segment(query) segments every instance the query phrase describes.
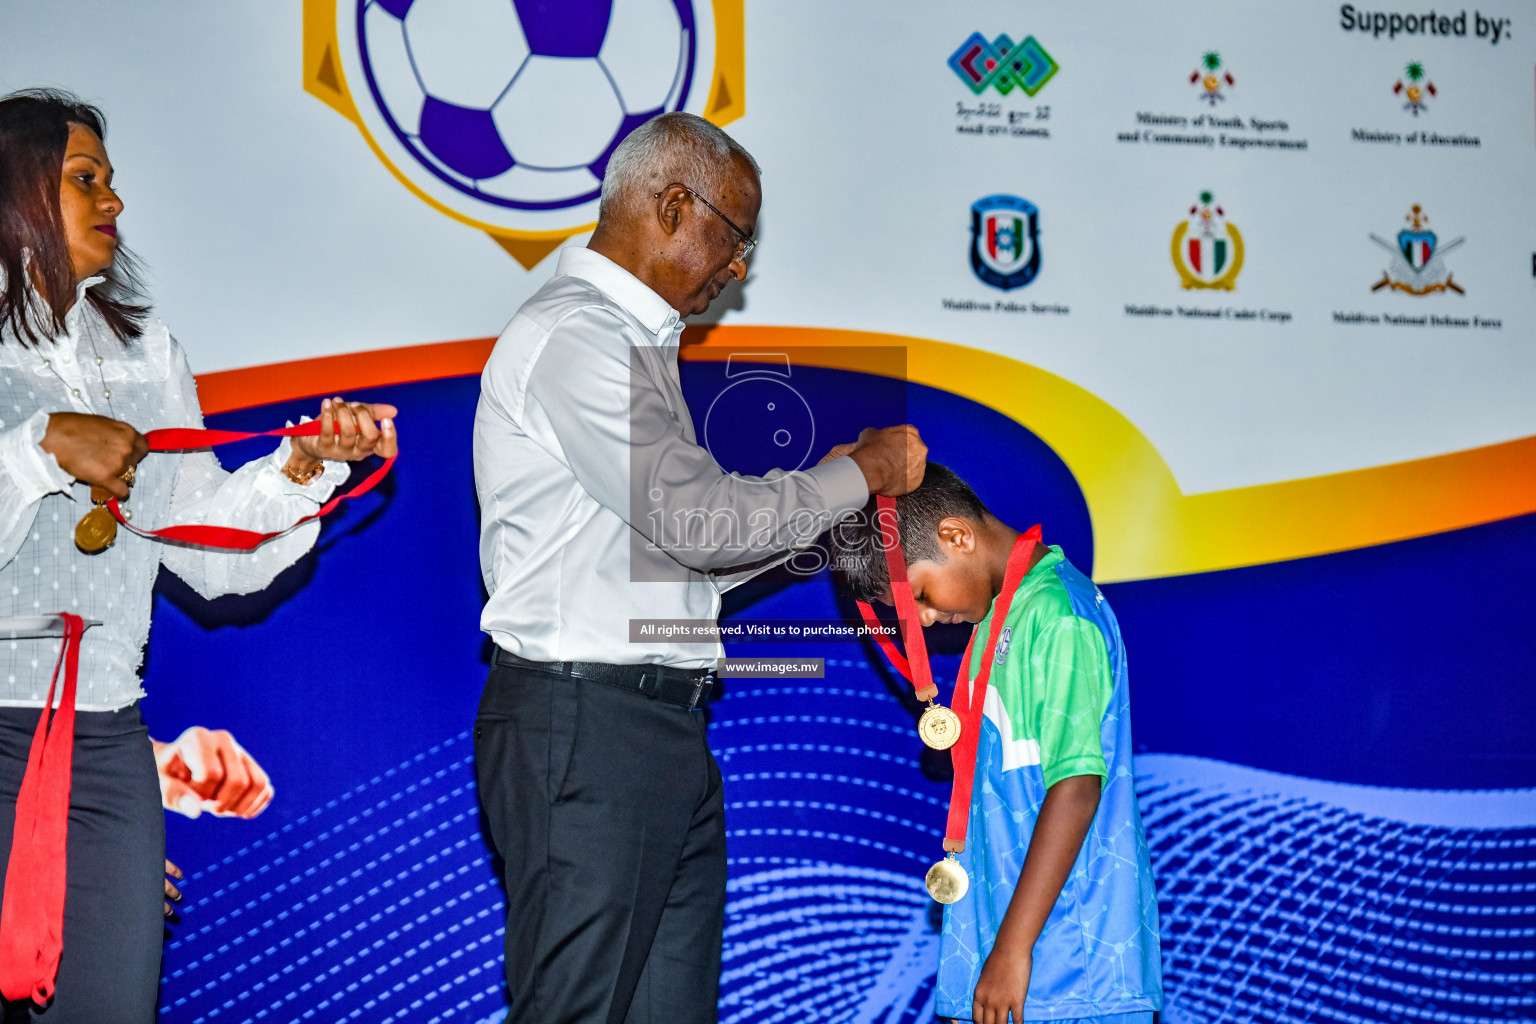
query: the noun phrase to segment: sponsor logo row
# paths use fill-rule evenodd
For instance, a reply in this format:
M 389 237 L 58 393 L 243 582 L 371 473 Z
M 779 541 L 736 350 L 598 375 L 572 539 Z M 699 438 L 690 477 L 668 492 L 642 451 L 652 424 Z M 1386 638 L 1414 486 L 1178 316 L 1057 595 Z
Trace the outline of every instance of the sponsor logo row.
M 959 134 L 1049 139 L 1051 107 L 1039 102 L 1018 106 L 1001 101 L 1023 97 L 1034 101 L 1063 68 L 1039 39 L 1029 34 L 1019 43 L 1005 33 L 990 39 L 976 31 L 948 57 L 948 66 L 976 99 L 956 101 L 956 129 Z M 1202 52 L 1187 75 L 1192 107 L 1186 111 L 1138 111 L 1135 126 L 1116 133 L 1118 143 L 1267 151 L 1305 151 L 1309 140 L 1293 135 L 1286 117 L 1241 116 L 1227 111 L 1229 98 L 1238 94 L 1239 80 L 1217 49 Z M 1351 128 L 1348 139 L 1359 144 L 1480 149 L 1483 141 L 1476 135 L 1420 126 L 1419 116 L 1429 114 L 1442 95 L 1422 60 L 1415 59 L 1383 73 L 1381 89 L 1396 98 L 1407 124 Z
M 1029 285 L 1039 274 L 1042 258 L 1039 206 L 1017 195 L 997 194 L 981 198 L 971 206 L 970 264 L 978 280 L 1006 292 Z M 1170 240 L 1170 259 L 1184 290 L 1234 290 L 1244 265 L 1244 236 L 1210 191 L 1204 191 L 1173 228 Z M 1465 289 L 1456 281 L 1446 258 L 1465 243 L 1464 236 L 1442 241 L 1421 205 L 1414 203 L 1401 228 L 1390 238 L 1373 233 L 1368 237 L 1387 254 L 1381 277 L 1370 286 L 1373 292 L 1388 290 L 1418 297 L 1450 293 L 1465 295 Z

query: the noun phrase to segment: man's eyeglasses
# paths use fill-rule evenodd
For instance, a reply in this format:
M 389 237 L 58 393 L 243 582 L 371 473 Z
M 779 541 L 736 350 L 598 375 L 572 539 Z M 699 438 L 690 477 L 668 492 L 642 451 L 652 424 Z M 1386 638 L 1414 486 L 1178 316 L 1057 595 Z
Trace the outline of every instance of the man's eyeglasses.
M 740 239 L 733 262 L 738 261 L 745 262 L 757 244 L 757 240 L 727 217 L 699 193 L 684 183 L 675 183 L 701 202 L 732 229 Z M 652 198 L 658 198 L 666 191 L 665 189 L 654 194 Z

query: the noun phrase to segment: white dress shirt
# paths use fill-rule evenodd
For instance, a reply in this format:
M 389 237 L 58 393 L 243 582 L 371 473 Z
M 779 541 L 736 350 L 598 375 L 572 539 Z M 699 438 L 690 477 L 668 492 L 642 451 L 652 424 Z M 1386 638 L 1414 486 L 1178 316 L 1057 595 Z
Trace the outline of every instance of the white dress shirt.
M 480 563 L 489 598 L 480 625 L 502 649 L 531 660 L 664 664 L 687 668 L 711 667 L 723 651 L 719 643 L 630 642 L 631 619 L 716 620 L 722 591 L 813 540 L 839 515 L 862 508 L 869 496 L 861 469 L 845 457 L 806 470 L 755 477 L 726 473 L 697 439 L 679 382 L 677 360 L 681 319 L 663 298 L 617 264 L 587 248 L 563 250 L 555 275 L 524 304 L 500 336 L 483 373 L 474 434 L 474 468 L 482 516 Z
M 153 584 L 162 563 L 206 597 L 261 590 L 312 546 L 320 525 L 311 522 L 250 552 L 224 552 L 142 538 L 119 526 L 115 545 L 93 556 L 79 551 L 72 538 L 77 521 L 92 507 L 88 485 L 74 481 L 40 445 L 51 412 L 93 413 L 126 421 L 142 432 L 161 427 L 202 427 L 195 383 L 181 348 L 158 321 L 149 323 L 140 338 L 125 348 L 83 296 L 100 278 L 83 281 L 66 319 L 66 333 L 34 349 L 8 333 L 0 334 L 0 617 L 71 612 L 105 624 L 88 630 L 82 639 L 77 709 L 104 712 L 125 707 L 143 696 L 139 672 L 149 627 Z M 130 499 L 124 503 L 136 527 L 153 529 L 176 523 L 207 523 L 267 532 L 284 528 L 317 508 L 348 475 L 348 463 L 327 463 L 323 476 L 303 487 L 280 472 L 291 450 L 285 438 L 276 452 L 227 474 L 210 451 L 151 453 L 138 465 Z M 61 643 L 57 639 L 0 641 L 0 706 L 42 706 Z

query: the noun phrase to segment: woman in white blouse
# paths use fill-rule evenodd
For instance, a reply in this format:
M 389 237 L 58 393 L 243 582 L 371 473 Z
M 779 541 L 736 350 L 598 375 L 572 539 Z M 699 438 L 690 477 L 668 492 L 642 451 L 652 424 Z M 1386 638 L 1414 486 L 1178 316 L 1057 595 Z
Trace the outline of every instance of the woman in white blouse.
M 144 432 L 160 427 L 203 425 L 194 381 L 180 346 L 135 298 L 131 264 L 119 247 L 116 223 L 124 204 L 113 191 L 101 113 L 66 94 L 33 90 L 0 99 L 0 617 L 69 612 L 102 621 L 82 638 L 68 841 L 63 949 L 53 1002 L 39 1019 L 55 1024 L 153 1021 L 161 952 L 164 825 L 154 755 L 137 707 L 155 576 L 163 564 L 206 597 L 259 590 L 312 547 L 319 524 L 309 523 L 249 552 L 229 552 L 163 543 L 123 532 L 112 546 L 92 555 L 76 547 L 74 532 L 97 486 L 118 497 L 137 527 L 153 529 L 176 523 L 209 523 L 265 532 L 280 530 L 315 510 L 348 475 L 346 462 L 396 452 L 393 407 L 328 399 L 321 405 L 322 436 L 284 441 L 275 453 L 226 473 L 209 451 L 147 454 Z M 0 873 L 10 860 L 17 793 L 57 656 L 58 640 L 0 642 Z M 7 1003 L 5 1021 L 27 1008 Z

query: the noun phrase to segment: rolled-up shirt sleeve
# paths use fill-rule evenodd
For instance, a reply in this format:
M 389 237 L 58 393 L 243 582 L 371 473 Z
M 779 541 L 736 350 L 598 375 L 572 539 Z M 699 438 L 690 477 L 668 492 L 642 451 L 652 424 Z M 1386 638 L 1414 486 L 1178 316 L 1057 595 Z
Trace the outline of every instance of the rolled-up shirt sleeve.
M 584 490 L 680 564 L 706 573 L 751 563 L 810 544 L 840 515 L 862 508 L 869 496 L 861 469 L 849 458 L 839 458 L 805 471 L 773 471 L 761 478 L 725 472 L 707 450 L 686 436 L 678 412 L 671 408 L 654 375 L 665 372 L 670 352 L 639 336 L 622 319 L 600 307 L 584 307 L 569 314 L 553 330 L 528 375 L 527 412 L 531 435 L 572 472 Z

